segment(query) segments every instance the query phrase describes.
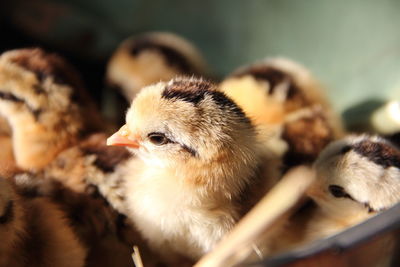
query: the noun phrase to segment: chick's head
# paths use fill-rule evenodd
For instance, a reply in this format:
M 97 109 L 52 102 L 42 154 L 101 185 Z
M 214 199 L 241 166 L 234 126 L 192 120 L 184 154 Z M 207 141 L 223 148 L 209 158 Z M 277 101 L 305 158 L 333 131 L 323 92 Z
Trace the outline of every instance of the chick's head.
M 168 165 L 185 162 L 209 163 L 218 162 L 222 164 L 230 159 L 234 163 L 236 157 L 244 162 L 253 161 L 256 156 L 252 153 L 257 145 L 254 130 L 249 120 L 238 106 L 221 92 L 217 91 L 214 84 L 204 80 L 192 78 L 177 78 L 165 83 L 163 82 L 144 88 L 133 101 L 127 113 L 125 125 L 108 140 L 109 144 L 126 146 L 141 158 Z
M 198 75 L 206 73 L 206 65 L 200 53 L 193 44 L 181 37 L 171 33 L 163 32 L 151 32 L 128 38 L 122 43 L 115 52 L 110 61 L 107 67 L 107 80 L 110 84 L 119 88 L 128 100 L 131 101 L 141 88 L 160 81 L 167 81 L 178 75 Z
M 362 135 L 360 136 L 350 136 L 344 139 L 331 143 L 321 154 L 315 163 L 315 167 L 317 171 L 317 181 L 310 191 L 310 196 L 325 209 L 332 214 L 344 215 L 349 213 L 356 214 L 371 214 L 388 208 L 400 201 L 400 152 L 394 145 L 379 137 L 373 136 Z

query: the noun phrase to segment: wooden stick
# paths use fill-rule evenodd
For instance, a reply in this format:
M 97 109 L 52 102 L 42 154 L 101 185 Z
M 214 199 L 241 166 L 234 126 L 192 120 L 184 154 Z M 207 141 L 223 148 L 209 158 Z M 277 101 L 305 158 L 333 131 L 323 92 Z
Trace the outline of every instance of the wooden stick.
M 139 248 L 136 246 L 133 247 L 134 252 L 132 254 L 132 258 L 135 265 L 135 267 L 142 267 L 144 266 L 140 255 Z
M 243 261 L 252 249 L 254 240 L 259 236 L 268 230 L 286 213 L 297 204 L 307 189 L 315 179 L 315 172 L 309 168 L 304 166 L 300 166 L 288 172 L 280 181 L 237 225 L 215 248 L 215 249 L 206 255 L 195 265 L 196 267 L 233 266 Z

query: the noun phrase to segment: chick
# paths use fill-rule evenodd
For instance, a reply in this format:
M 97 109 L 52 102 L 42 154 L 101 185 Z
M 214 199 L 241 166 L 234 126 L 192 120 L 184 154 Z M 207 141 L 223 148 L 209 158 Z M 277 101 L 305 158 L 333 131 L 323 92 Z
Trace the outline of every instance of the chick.
M 101 197 L 98 201 L 96 188 L 87 183 L 87 177 L 93 177 L 104 176 L 113 171 L 114 164 L 129 158 L 129 153 L 122 148 L 114 148 L 106 147 L 106 134 L 92 134 L 97 129 L 102 128 L 102 124 L 97 121 L 98 116 L 92 104 L 77 81 L 73 79 L 74 73 L 64 69 L 63 61 L 55 55 L 49 54 L 37 49 L 31 50 L 19 50 L 5 53 L 0 58 L 0 112 L 9 122 L 12 132 L 13 149 L 17 166 L 28 172 L 37 183 L 60 182 L 62 191 L 71 191 L 68 197 L 59 198 L 62 193 L 51 195 L 58 204 L 63 206 L 73 220 L 79 226 L 78 235 L 88 250 L 86 266 L 130 266 L 132 261 L 130 256 L 131 244 L 131 239 L 120 238 L 119 234 L 120 228 L 125 232 L 125 225 L 121 225 L 117 215 L 107 218 L 107 210 L 111 213 L 111 209 Z M 122 263 L 117 265 L 116 256 Z M 71 199 L 77 199 L 77 204 Z M 88 203 L 86 208 L 82 203 Z M 79 221 L 84 219 L 87 223 Z M 79 211 L 85 211 L 84 215 Z
M 120 89 L 128 101 L 130 102 L 140 89 L 148 85 L 161 81 L 167 81 L 179 75 L 198 75 L 206 73 L 206 65 L 199 51 L 188 41 L 174 34 L 165 32 L 151 32 L 132 37 L 124 41 L 117 49 L 108 63 L 106 76 L 108 83 Z
M 259 139 L 263 142 L 267 149 L 274 151 L 278 157 L 284 157 L 284 163 L 287 169 L 295 165 L 313 162 L 320 152 L 328 143 L 341 135 L 343 130 L 339 119 L 334 113 L 323 94 L 323 90 L 308 70 L 296 63 L 284 58 L 274 58 L 265 60 L 241 68 L 234 72 L 220 84 L 220 89 L 238 103 L 238 104 L 257 127 L 259 132 Z
M 263 258 L 307 244 L 313 241 L 318 240 L 334 235 L 367 219 L 391 207 L 400 201 L 400 185 L 398 180 L 400 176 L 400 150 L 392 144 L 381 137 L 364 135 L 357 136 L 353 135 L 331 143 L 323 150 L 312 168 L 315 173 L 315 178 L 306 193 L 314 202 L 301 206 L 291 217 L 279 218 L 265 230 L 265 234 L 257 236 L 253 241 L 257 248 L 257 253 L 261 254 Z M 257 260 L 258 256 L 254 254 L 249 257 L 249 261 Z
M 34 199 L 29 199 L 19 194 L 15 188 L 15 183 L 8 179 L 0 178 L 0 235 L 2 239 L 0 243 L 0 266 L 11 266 L 15 267 L 30 266 L 84 266 L 87 252 L 79 240 L 76 234 L 71 227 L 62 210 L 46 198 L 39 197 Z
M 315 168 L 317 172 L 317 179 L 309 191 L 309 195 L 316 203 L 319 209 L 317 216 L 321 218 L 318 222 L 314 222 L 309 231 L 310 235 L 328 236 L 360 222 L 380 212 L 389 208 L 400 201 L 400 150 L 391 143 L 380 137 L 376 136 L 361 135 L 359 136 L 350 136 L 346 138 L 332 143 L 322 152 L 315 164 Z
M 103 125 L 93 103 L 87 95 L 77 74 L 66 62 L 56 55 L 47 53 L 40 49 L 22 49 L 6 52 L 0 56 L 0 114 L 6 118 L 11 128 L 14 154 L 17 165 L 25 170 L 39 170 L 48 164 L 59 152 L 75 143 L 77 139 L 87 132 L 101 129 Z
M 151 247 L 163 254 L 167 261 L 173 260 L 174 255 L 180 254 L 192 260 L 196 260 L 211 249 L 235 224 L 238 220 L 261 196 L 275 180 L 273 169 L 265 172 L 270 176 L 264 179 L 260 174 L 260 162 L 264 163 L 262 151 L 256 139 L 256 132 L 250 121 L 236 104 L 224 94 L 216 89 L 215 85 L 202 79 L 190 78 L 179 78 L 166 82 L 161 82 L 143 89 L 133 101 L 126 115 L 126 124 L 116 133 L 107 140 L 109 145 L 124 146 L 136 156 L 117 168 L 109 179 L 120 180 L 126 200 L 122 203 L 113 203 L 124 207 L 116 207 L 125 212 L 149 242 Z M 276 167 L 272 163 L 265 165 Z

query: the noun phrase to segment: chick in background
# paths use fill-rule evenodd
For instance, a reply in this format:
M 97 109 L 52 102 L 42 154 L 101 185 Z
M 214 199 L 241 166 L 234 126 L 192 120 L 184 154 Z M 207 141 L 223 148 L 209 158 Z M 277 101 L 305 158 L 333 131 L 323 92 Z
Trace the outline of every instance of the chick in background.
M 0 113 L 8 122 L 16 165 L 22 169 L 33 171 L 39 170 L 48 164 L 60 151 L 73 144 L 81 137 L 89 132 L 103 129 L 104 124 L 101 120 L 94 104 L 90 99 L 83 86 L 78 74 L 70 65 L 57 55 L 46 52 L 40 49 L 18 49 L 3 53 L 0 57 Z
M 235 101 L 252 121 L 259 131 L 258 137 L 268 150 L 273 150 L 278 157 L 283 157 L 285 169 L 300 164 L 313 162 L 323 148 L 331 141 L 341 136 L 343 131 L 339 118 L 333 111 L 324 95 L 323 89 L 309 71 L 304 67 L 290 60 L 283 58 L 270 58 L 242 67 L 235 71 L 220 84 L 220 89 Z
M 331 143 L 320 154 L 313 167 L 316 173 L 316 178 L 306 193 L 315 203 L 302 208 L 288 219 L 279 230 L 264 238 L 260 238 L 257 242 L 264 257 L 289 250 L 339 233 L 366 220 L 395 205 L 400 201 L 400 150 L 390 142 L 381 137 L 365 135 L 351 135 Z
M 177 76 L 188 75 L 205 75 L 207 67 L 203 58 L 200 53 L 194 45 L 178 35 L 166 32 L 150 32 L 128 38 L 118 47 L 112 56 L 107 66 L 106 80 L 108 84 L 119 89 L 130 103 L 135 95 L 144 87 L 157 82 L 163 81 L 167 81 Z
M 120 236 L 119 232 L 131 227 L 121 223 L 120 217 L 99 195 L 96 188 L 87 181 L 88 177 L 102 177 L 113 171 L 115 165 L 129 158 L 129 153 L 122 148 L 106 147 L 106 133 L 93 133 L 106 127 L 106 122 L 102 121 L 93 104 L 81 84 L 76 72 L 57 55 L 48 53 L 40 49 L 24 49 L 6 52 L 0 58 L 0 113 L 6 118 L 11 130 L 12 147 L 15 157 L 15 163 L 23 174 L 32 177 L 32 183 L 50 183 L 58 181 L 61 189 L 50 194 L 69 215 L 73 224 L 79 228 L 78 234 L 88 252 L 85 266 L 131 266 L 130 250 L 131 246 L 131 236 Z M 70 191 L 69 197 L 60 198 L 60 191 Z M 46 189 L 47 185 L 39 186 L 40 190 Z M 54 234 L 59 234 L 56 228 Z M 133 236 L 133 242 L 138 240 Z M 43 217 L 44 223 L 48 222 Z M 10 179 L 14 176 L 10 174 Z

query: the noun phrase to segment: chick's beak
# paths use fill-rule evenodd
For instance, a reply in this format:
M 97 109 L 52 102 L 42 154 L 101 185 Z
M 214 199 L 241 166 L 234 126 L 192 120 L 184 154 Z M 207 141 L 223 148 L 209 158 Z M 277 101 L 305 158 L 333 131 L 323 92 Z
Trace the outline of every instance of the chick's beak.
M 139 148 L 140 145 L 136 139 L 131 137 L 132 136 L 129 130 L 126 125 L 124 125 L 115 133 L 107 139 L 107 145 L 110 146 L 124 146 L 134 148 Z

